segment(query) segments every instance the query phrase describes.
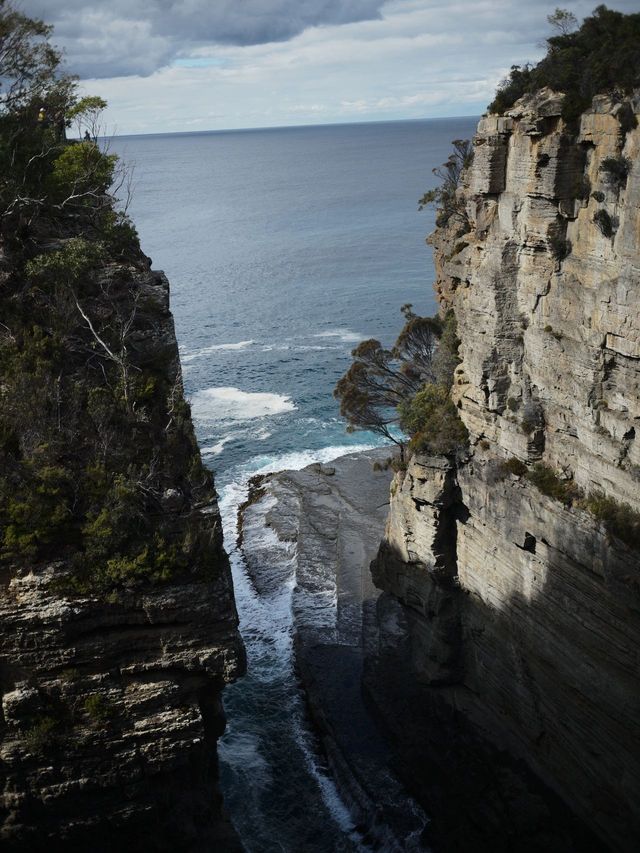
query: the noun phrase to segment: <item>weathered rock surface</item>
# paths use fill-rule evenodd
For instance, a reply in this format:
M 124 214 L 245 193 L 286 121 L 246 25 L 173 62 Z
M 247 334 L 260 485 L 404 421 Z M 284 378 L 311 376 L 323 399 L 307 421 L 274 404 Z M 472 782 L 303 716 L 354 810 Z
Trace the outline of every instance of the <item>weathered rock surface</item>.
M 176 482 L 167 483 L 158 508 L 175 536 L 188 534 L 202 561 L 163 584 L 141 583 L 107 594 L 70 592 L 72 567 L 63 561 L 20 568 L 8 565 L 0 575 L 0 846 L 6 851 L 185 851 L 240 850 L 240 845 L 223 812 L 217 781 L 216 742 L 225 726 L 221 695 L 224 685 L 244 672 L 244 652 L 239 634 L 228 560 L 223 550 L 220 516 L 210 483 L 188 490 L 189 477 L 181 468 L 192 463 L 198 454 L 191 425 L 188 457 L 172 459 L 166 446 L 156 448 L 168 454 L 167 471 L 176 470 Z M 111 267 L 104 276 L 132 276 L 124 282 L 139 301 L 155 305 L 153 326 L 134 325 L 128 341 L 137 363 L 162 365 L 172 393 L 171 405 L 183 400 L 177 347 L 172 318 L 168 308 L 168 283 L 162 273 Z M 134 460 L 137 442 L 132 435 L 129 451 Z
M 456 461 L 416 456 L 405 474 L 396 475 L 385 539 L 372 569 L 382 590 L 367 668 L 367 685 L 405 755 L 408 774 L 431 814 L 443 849 L 587 849 L 636 850 L 640 842 L 640 554 L 609 533 L 579 502 L 569 506 L 540 492 L 527 477 L 511 475 L 502 463 L 513 456 L 529 465 L 539 461 L 586 494 L 599 493 L 640 511 L 640 349 L 640 130 L 622 128 L 619 104 L 599 96 L 573 135 L 560 118 L 561 97 L 546 90 L 517 104 L 505 117 L 485 116 L 478 125 L 473 162 L 459 195 L 467 215 L 454 217 L 430 238 L 435 250 L 438 295 L 443 309 L 455 311 L 461 356 L 452 393 L 471 438 L 469 454 Z M 606 158 L 628 158 L 627 180 L 613 181 Z M 587 837 L 566 816 L 566 806 L 576 816 Z M 630 99 L 637 115 L 640 101 Z
M 296 665 L 307 697 L 309 708 L 341 794 L 366 840 L 388 853 L 423 850 L 422 835 L 428 819 L 399 783 L 393 768 L 394 755 L 364 702 L 361 690 L 365 615 L 375 604 L 378 593 L 372 583 L 368 567 L 376 551 L 388 506 L 388 492 L 391 474 L 387 464 L 391 451 L 385 448 L 341 457 L 327 465 L 315 464 L 300 471 L 287 471 L 266 477 L 259 485 L 260 496 L 245 507 L 242 545 L 254 583 L 260 592 L 268 593 L 274 583 L 282 582 L 260 550 L 264 547 L 263 525 L 264 521 L 290 550 L 295 574 L 293 601 Z

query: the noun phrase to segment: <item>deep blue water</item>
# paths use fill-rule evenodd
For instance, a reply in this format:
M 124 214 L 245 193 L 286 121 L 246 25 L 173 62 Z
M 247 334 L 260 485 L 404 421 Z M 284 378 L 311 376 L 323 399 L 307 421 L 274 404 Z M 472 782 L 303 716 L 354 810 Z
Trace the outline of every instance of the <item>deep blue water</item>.
M 346 433 L 331 391 L 350 363 L 350 351 L 359 340 L 373 336 L 390 345 L 401 327 L 400 305 L 410 301 L 418 313 L 435 313 L 431 254 L 423 239 L 433 226 L 433 212 L 417 212 L 417 199 L 436 181 L 430 171 L 447 159 L 452 139 L 472 137 L 476 119 L 455 119 L 117 138 L 111 148 L 135 167 L 135 191 L 130 209 L 146 252 L 168 276 L 186 387 L 204 457 L 216 474 L 242 629 L 249 656 L 248 676 L 224 692 L 229 724 L 220 747 L 223 786 L 227 805 L 249 852 L 358 850 L 362 846 L 316 752 L 292 669 L 289 587 L 267 600 L 258 598 L 247 579 L 241 555 L 235 549 L 235 512 L 251 473 L 300 466 L 319 458 L 328 459 L 356 446 L 380 443 L 374 435 Z

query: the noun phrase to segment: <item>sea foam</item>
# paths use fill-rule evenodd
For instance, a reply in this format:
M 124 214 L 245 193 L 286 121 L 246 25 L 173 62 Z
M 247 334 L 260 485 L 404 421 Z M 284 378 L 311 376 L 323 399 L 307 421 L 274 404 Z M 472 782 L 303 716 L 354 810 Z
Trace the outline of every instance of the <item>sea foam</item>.
M 316 338 L 335 338 L 344 343 L 356 343 L 365 340 L 365 336 L 360 333 L 351 330 L 347 328 L 338 328 L 324 331 L 313 335 Z
M 243 421 L 292 411 L 296 409 L 296 405 L 288 396 L 265 392 L 246 392 L 234 387 L 221 386 L 209 388 L 196 392 L 191 398 L 192 413 L 196 421 L 203 423 L 209 423 L 219 421 Z
M 188 363 L 218 351 L 233 351 L 245 349 L 255 343 L 253 340 L 245 340 L 233 343 L 225 343 L 212 345 L 189 352 L 181 353 L 181 359 L 182 363 Z

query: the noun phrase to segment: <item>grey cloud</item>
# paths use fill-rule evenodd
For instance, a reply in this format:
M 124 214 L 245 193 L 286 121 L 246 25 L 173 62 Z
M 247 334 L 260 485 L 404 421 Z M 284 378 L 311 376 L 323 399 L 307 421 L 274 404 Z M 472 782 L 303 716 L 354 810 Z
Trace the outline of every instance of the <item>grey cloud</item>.
M 173 58 L 195 47 L 213 44 L 249 45 L 288 40 L 310 26 L 340 24 L 379 18 L 384 0 L 111 0 L 54 0 L 22 0 L 21 7 L 28 14 L 40 17 L 55 26 L 54 42 L 65 50 L 69 70 L 83 77 L 110 77 L 136 74 L 147 75 L 168 63 Z

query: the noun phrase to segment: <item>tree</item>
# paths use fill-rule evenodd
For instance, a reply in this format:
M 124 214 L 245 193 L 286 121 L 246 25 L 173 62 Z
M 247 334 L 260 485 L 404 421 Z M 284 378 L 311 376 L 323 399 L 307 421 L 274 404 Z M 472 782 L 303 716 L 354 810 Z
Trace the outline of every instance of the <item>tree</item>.
M 556 8 L 555 12 L 551 15 L 547 15 L 547 23 L 561 35 L 566 35 L 576 29 L 578 25 L 578 21 L 575 15 L 566 9 Z
M 442 332 L 442 322 L 437 318 L 418 317 L 409 304 L 401 309 L 405 317 L 405 324 L 392 350 L 384 349 L 380 342 L 374 339 L 363 341 L 352 351 L 353 363 L 336 385 L 334 395 L 340 402 L 340 413 L 348 422 L 348 431 L 361 430 L 373 431 L 383 436 L 400 447 L 401 458 L 404 458 L 404 441 L 393 432 L 392 427 L 399 424 L 398 406 L 415 395 L 426 383 L 434 379 L 433 362 L 438 340 Z
M 0 0 L 0 114 L 9 110 L 16 111 L 27 108 L 38 99 L 45 99 L 58 84 L 57 70 L 61 60 L 61 54 L 47 41 L 53 28 L 38 19 L 32 19 L 19 12 L 10 0 Z
M 61 69 L 61 54 L 49 42 L 51 28 L 39 20 L 26 17 L 8 0 L 0 0 L 0 233 L 10 238 L 30 227 L 41 217 L 59 217 L 64 207 L 84 216 L 101 216 L 113 206 L 107 194 L 116 174 L 121 186 L 127 175 L 116 171 L 116 158 L 97 145 L 99 115 L 107 103 L 96 95 L 78 99 L 76 78 Z M 66 140 L 66 129 L 74 123 L 79 135 L 86 130 L 89 139 L 77 145 Z
M 473 156 L 473 149 L 470 141 L 457 139 L 452 142 L 453 150 L 448 159 L 442 166 L 434 168 L 431 172 L 442 181 L 440 186 L 426 192 L 418 203 L 418 209 L 433 205 L 437 207 L 438 211 L 436 223 L 439 227 L 444 226 L 453 216 L 466 223 L 467 219 L 464 207 L 459 204 L 457 194 L 463 170 L 470 166 Z
M 75 80 L 60 70 L 60 55 L 48 42 L 50 28 L 17 12 L 8 0 L 0 0 L 0 254 L 2 258 L 0 344 L 0 566 L 29 565 L 41 561 L 61 561 L 71 572 L 76 589 L 103 589 L 165 580 L 173 573 L 210 567 L 212 549 L 191 527 L 176 539 L 175 524 L 161 502 L 167 487 L 177 488 L 190 500 L 210 495 L 210 480 L 199 458 L 179 378 L 171 366 L 140 345 L 140 338 L 165 334 L 166 308 L 149 293 L 148 259 L 141 253 L 134 227 L 117 208 L 112 181 L 117 161 L 97 144 L 98 117 L 105 101 L 95 97 L 77 99 Z M 65 130 L 73 122 L 90 139 L 67 140 Z
M 575 29 L 576 22 L 572 13 L 559 8 L 547 19 L 556 32 L 547 39 L 547 53 L 537 65 L 513 66 L 509 75 L 499 86 L 494 99 L 487 109 L 494 113 L 505 113 L 520 97 L 546 87 L 565 94 L 562 110 L 563 119 L 573 127 L 581 113 L 589 107 L 594 96 L 598 94 L 630 95 L 640 84 L 640 13 L 624 14 L 600 4 L 590 17 L 585 18 L 580 27 Z
M 75 123 L 77 131 L 78 138 L 82 137 L 85 132 L 91 140 L 96 141 L 99 134 L 99 122 L 101 114 L 107 107 L 107 102 L 102 98 L 98 96 L 86 96 L 78 101 L 67 111 L 66 118 L 69 126 Z

